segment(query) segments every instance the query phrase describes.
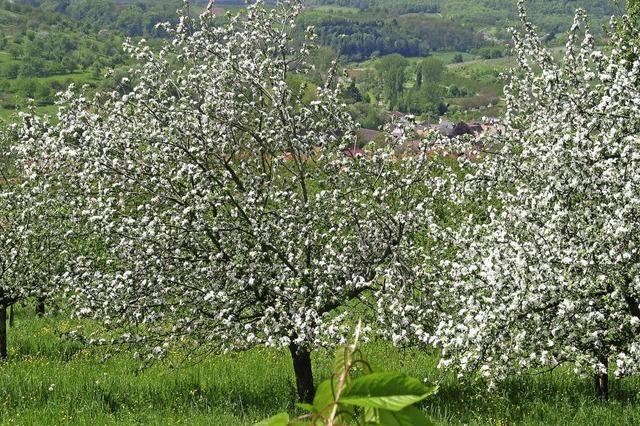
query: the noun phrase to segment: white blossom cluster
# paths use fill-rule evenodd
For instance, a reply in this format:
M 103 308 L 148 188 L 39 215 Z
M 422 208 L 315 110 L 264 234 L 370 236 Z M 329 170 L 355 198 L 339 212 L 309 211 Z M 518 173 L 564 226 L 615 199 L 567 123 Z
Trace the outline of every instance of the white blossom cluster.
M 314 34 L 310 27 L 305 43 L 295 44 L 290 35 L 301 6 L 296 0 L 268 8 L 257 2 L 223 26 L 216 26 L 208 14 L 195 21 L 185 17 L 171 31 L 172 39 L 156 53 L 144 43 L 124 46 L 140 64 L 132 70 L 133 91 L 124 94 L 116 91 L 86 98 L 72 89 L 61 95 L 59 119 L 34 138 L 30 129 L 23 130 L 23 151 L 53 163 L 47 174 L 50 186 L 70 210 L 77 231 L 94 241 L 63 273 L 75 311 L 127 332 L 115 339 L 120 343 L 145 343 L 149 357 L 163 356 L 174 343 L 192 344 L 207 350 L 238 350 L 259 345 L 313 347 L 342 341 L 356 318 L 353 309 L 370 321 L 367 326 L 397 342 L 410 339 L 411 327 L 432 312 L 429 291 L 415 289 L 426 286 L 433 253 L 428 242 L 436 196 L 446 180 L 432 171 L 443 166 L 424 155 L 396 159 L 393 147 L 377 148 L 362 157 L 345 156 L 345 148 L 355 143 L 356 126 L 339 97 L 342 88 L 334 70 L 309 104 L 289 85 L 291 75 L 308 72 L 306 61 Z
M 7 182 L 1 182 L 2 188 L 0 192 L 0 306 L 7 307 L 28 296 L 30 286 L 22 286 L 22 268 L 25 264 L 22 260 L 25 250 L 23 239 L 31 231 L 28 225 L 28 218 L 22 215 L 13 191 L 8 188 Z
M 19 158 L 10 146 L 15 137 L 12 131 L 5 131 L 0 134 L 0 304 L 4 309 L 29 297 L 46 298 L 58 289 L 56 277 L 62 270 L 63 259 L 68 251 L 62 233 L 67 232 L 60 227 L 62 214 L 50 197 L 41 197 L 40 185 L 34 185 L 35 180 L 21 175 L 21 166 L 18 162 Z M 37 120 L 31 122 L 30 127 L 35 130 L 40 128 Z M 38 167 L 30 163 L 30 168 L 34 170 Z
M 440 282 L 442 318 L 435 334 L 422 336 L 424 341 L 442 345 L 442 365 L 455 367 L 462 375 L 476 370 L 491 381 L 528 368 L 553 368 L 565 362 L 572 362 L 580 373 L 604 372 L 609 360 L 616 363 L 616 376 L 637 374 L 640 367 L 640 62 L 640 42 L 637 36 L 627 37 L 622 33 L 634 34 L 631 24 L 624 20 L 614 23 L 608 46 L 596 47 L 583 11 L 577 14 L 561 61 L 543 46 L 520 1 L 523 31 L 513 33 L 518 65 L 506 88 L 506 130 L 503 135 L 488 137 L 483 141 L 478 160 L 462 161 L 467 176 L 452 196 L 455 202 L 480 203 L 490 206 L 484 215 L 469 214 L 457 230 L 450 232 L 456 248 L 456 257 L 442 266 L 451 273 Z

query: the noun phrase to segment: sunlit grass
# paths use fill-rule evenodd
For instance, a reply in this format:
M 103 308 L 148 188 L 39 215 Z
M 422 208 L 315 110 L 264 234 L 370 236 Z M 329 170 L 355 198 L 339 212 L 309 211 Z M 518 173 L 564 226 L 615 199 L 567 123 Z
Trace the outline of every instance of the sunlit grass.
M 11 360 L 0 367 L 0 423 L 26 425 L 108 425 L 112 424 L 193 425 L 247 425 L 280 411 L 295 411 L 295 394 L 289 357 L 286 351 L 256 349 L 245 353 L 211 356 L 199 363 L 174 365 L 167 360 L 140 372 L 138 363 L 126 352 L 104 361 L 104 349 L 84 347 L 78 343 L 61 340 L 57 333 L 69 326 L 69 321 L 61 316 L 39 319 L 34 317 L 30 309 L 21 308 L 17 311 L 16 326 L 10 330 Z M 640 425 L 639 379 L 612 382 L 612 401 L 603 404 L 594 398 L 590 380 L 577 377 L 567 369 L 548 374 L 516 378 L 489 392 L 483 383 L 462 383 L 451 375 L 441 373 L 436 367 L 437 356 L 415 349 L 395 349 L 384 343 L 369 343 L 363 349 L 375 370 L 396 370 L 440 384 L 440 390 L 436 397 L 427 401 L 423 408 L 438 424 L 501 425 Z M 315 370 L 318 380 L 329 375 L 331 352 L 317 352 L 315 356 Z

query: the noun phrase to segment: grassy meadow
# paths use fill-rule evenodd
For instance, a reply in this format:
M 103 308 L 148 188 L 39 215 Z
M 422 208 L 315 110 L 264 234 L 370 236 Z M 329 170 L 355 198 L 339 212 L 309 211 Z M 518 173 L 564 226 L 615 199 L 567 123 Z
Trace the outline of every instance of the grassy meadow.
M 186 362 L 178 356 L 140 371 L 138 362 L 127 351 L 105 360 L 105 349 L 84 347 L 79 343 L 62 340 L 58 337 L 60 330 L 69 328 L 71 324 L 63 315 L 37 318 L 29 307 L 18 307 L 16 311 L 16 324 L 10 331 L 10 361 L 0 365 L 0 425 L 129 425 L 140 424 L 163 425 L 250 425 L 279 411 L 295 412 L 294 381 L 288 351 L 259 349 L 237 354 L 213 355 L 197 363 Z M 606 404 L 593 398 L 591 379 L 577 377 L 567 369 L 514 379 L 489 392 L 483 383 L 464 383 L 436 369 L 437 356 L 417 349 L 397 349 L 383 343 L 367 343 L 363 349 L 375 369 L 399 371 L 440 384 L 440 392 L 421 407 L 439 425 L 640 425 L 639 378 L 612 382 L 611 400 Z M 332 355 L 329 350 L 314 354 L 316 380 L 327 377 Z

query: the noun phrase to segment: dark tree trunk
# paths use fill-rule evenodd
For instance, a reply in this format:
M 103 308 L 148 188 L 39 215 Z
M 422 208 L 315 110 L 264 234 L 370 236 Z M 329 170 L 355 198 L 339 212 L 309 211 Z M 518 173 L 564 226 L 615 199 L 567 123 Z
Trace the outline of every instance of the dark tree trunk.
M 291 343 L 289 347 L 291 353 L 296 380 L 297 391 L 300 401 L 304 403 L 312 403 L 315 395 L 315 389 L 312 370 L 311 355 L 309 351 L 299 347 L 295 343 Z
M 46 314 L 45 298 L 39 298 L 37 299 L 36 308 L 36 313 L 38 317 L 42 317 Z
M 3 304 L 0 307 L 0 361 L 5 360 L 8 354 L 7 349 L 7 306 Z
M 609 393 L 608 372 L 608 358 L 605 356 L 601 356 L 598 361 L 605 366 L 605 372 L 597 372 L 595 375 L 595 387 L 596 393 L 599 398 L 603 400 L 608 400 Z
M 15 320 L 14 313 L 14 304 L 12 304 L 9 309 L 9 327 L 13 327 L 14 325 Z

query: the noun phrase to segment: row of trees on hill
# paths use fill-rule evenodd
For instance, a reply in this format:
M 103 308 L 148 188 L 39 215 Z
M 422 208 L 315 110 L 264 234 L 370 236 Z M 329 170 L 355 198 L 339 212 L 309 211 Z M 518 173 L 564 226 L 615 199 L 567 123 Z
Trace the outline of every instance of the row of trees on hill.
M 448 19 L 452 19 L 456 22 L 472 26 L 477 29 L 493 27 L 496 35 L 508 39 L 507 27 L 515 23 L 514 19 L 517 14 L 517 3 L 510 0 L 480 0 L 473 2 L 465 0 L 311 0 L 308 2 L 313 5 L 328 5 L 357 8 L 363 13 L 377 13 L 394 16 L 416 13 L 438 14 Z M 571 23 L 571 19 L 577 6 L 585 9 L 598 24 L 604 23 L 614 14 L 620 12 L 620 5 L 616 6 L 616 2 L 596 0 L 546 0 L 542 1 L 529 1 L 529 6 L 532 21 L 539 25 L 544 35 L 559 35 L 567 30 Z M 599 25 L 595 30 L 600 31 Z
M 0 11 L 11 13 L 11 20 L 0 24 L 3 30 L 0 36 L 0 51 L 7 54 L 7 59 L 0 64 L 0 77 L 6 79 L 47 77 L 69 74 L 80 70 L 91 71 L 100 76 L 108 68 L 114 68 L 123 64 L 125 58 L 121 52 L 122 37 L 116 33 L 107 30 L 99 31 L 93 27 L 88 27 L 82 23 L 54 11 L 49 11 L 20 3 L 8 3 L 0 4 Z
M 18 13 L 30 16 L 34 15 L 41 15 L 46 19 L 53 19 L 57 16 L 64 15 L 82 23 L 93 29 L 108 28 L 115 30 L 129 36 L 164 36 L 165 34 L 156 30 L 156 24 L 164 22 L 176 22 L 176 10 L 183 6 L 183 2 L 176 0 L 169 0 L 157 1 L 141 0 L 133 2 L 123 2 L 108 0 L 39 0 L 13 1 L 3 0 L 0 4 L 2 8 Z
M 356 61 L 367 59 L 371 57 L 396 53 L 408 57 L 425 56 L 434 51 L 467 51 L 492 44 L 482 34 L 466 27 L 445 19 L 420 15 L 409 15 L 397 17 L 391 17 L 375 15 L 354 16 L 312 11 L 304 14 L 299 18 L 302 26 L 315 25 L 320 42 L 349 59 Z
M 411 0 L 396 1 L 382 0 L 310 0 L 307 2 L 311 5 L 328 5 L 344 7 L 355 8 L 362 10 L 369 10 L 374 9 L 379 10 L 383 10 L 388 14 L 395 15 L 399 15 L 411 13 L 428 13 L 433 14 L 440 13 L 441 9 L 439 1 Z
M 272 9 L 257 5 L 248 8 L 246 20 L 217 26 L 205 15 L 194 33 L 187 18 L 171 32 L 173 39 L 156 53 L 143 43 L 126 48 L 140 63 L 134 72 L 139 81 L 129 93 L 108 92 L 89 97 L 66 91 L 57 123 L 25 114 L 13 158 L 3 159 L 16 168 L 0 180 L 0 347 L 7 347 L 2 329 L 7 305 L 30 295 L 51 294 L 45 289 L 61 287 L 75 314 L 89 317 L 106 327 L 99 342 L 134 346 L 147 361 L 164 356 L 175 346 L 185 347 L 190 355 L 262 346 L 287 348 L 291 353 L 300 400 L 311 401 L 315 390 L 310 360 L 315 349 L 345 340 L 356 317 L 363 319 L 365 333 L 400 344 L 415 344 L 442 348 L 442 367 L 496 381 L 530 368 L 552 369 L 571 362 L 578 372 L 595 375 L 599 395 L 606 397 L 610 362 L 617 376 L 638 375 L 640 311 L 639 249 L 640 175 L 639 41 L 636 22 L 620 19 L 606 49 L 596 47 L 580 12 L 572 29 L 564 59 L 559 63 L 543 46 L 520 5 L 524 30 L 513 35 L 519 64 L 506 89 L 507 114 L 503 131 L 477 142 L 463 139 L 448 147 L 435 137 L 421 143 L 416 155 L 395 156 L 394 147 L 413 135 L 370 147 L 363 155 L 354 154 L 356 128 L 341 98 L 335 67 L 309 101 L 287 83 L 290 73 L 306 74 L 310 43 L 295 47 L 290 36 L 301 3 L 292 1 Z M 456 159 L 434 157 L 448 150 Z M 170 60 L 178 55 L 186 60 L 177 65 Z
M 109 35 L 101 39 L 89 38 L 85 34 L 59 32 L 56 28 L 50 31 L 44 30 L 39 31 L 29 30 L 17 34 L 10 39 L 5 36 L 0 36 L 0 49 L 7 52 L 11 60 L 0 66 L 0 75 L 6 78 L 13 79 L 19 77 L 45 77 L 73 73 L 79 69 L 88 70 L 92 68 L 103 69 L 116 67 L 122 64 L 125 59 L 120 50 L 122 38 Z

